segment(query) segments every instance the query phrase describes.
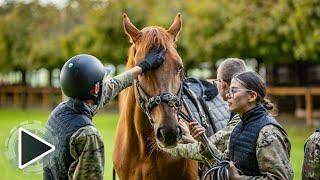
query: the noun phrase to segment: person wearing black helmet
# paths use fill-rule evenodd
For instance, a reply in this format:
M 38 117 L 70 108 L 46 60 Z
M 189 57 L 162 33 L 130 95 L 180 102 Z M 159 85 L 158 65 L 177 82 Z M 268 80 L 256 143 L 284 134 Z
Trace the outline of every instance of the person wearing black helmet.
M 77 55 L 69 59 L 64 65 L 60 74 L 60 82 L 62 91 L 68 98 L 68 100 L 59 104 L 52 112 L 47 123 L 45 135 L 46 140 L 55 146 L 55 150 L 43 158 L 43 173 L 44 179 L 57 179 L 61 180 L 68 179 L 103 179 L 104 165 L 104 145 L 102 139 L 97 130 L 92 122 L 92 117 L 106 104 L 122 90 L 131 85 L 134 79 L 140 74 L 159 67 L 164 61 L 164 55 L 165 51 L 163 47 L 161 49 L 152 49 L 148 52 L 143 61 L 133 68 L 113 78 L 107 77 L 110 71 L 104 67 L 100 61 L 96 57 L 86 54 Z

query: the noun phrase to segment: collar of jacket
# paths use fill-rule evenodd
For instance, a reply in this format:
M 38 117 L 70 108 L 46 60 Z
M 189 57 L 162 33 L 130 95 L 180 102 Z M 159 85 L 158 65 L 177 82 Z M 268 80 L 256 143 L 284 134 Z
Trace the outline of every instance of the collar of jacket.
M 267 113 L 267 111 L 263 106 L 263 105 L 259 103 L 259 104 L 250 110 L 246 112 L 242 115 L 241 119 L 243 123 L 243 125 L 245 125 L 249 123 L 250 122 L 257 120 Z
M 91 108 L 84 102 L 78 99 L 74 98 L 70 98 L 67 102 L 67 105 L 72 109 L 77 112 L 85 114 L 88 118 L 92 119 L 93 115 Z
M 237 113 L 233 112 L 230 112 L 230 116 L 229 120 L 230 122 Z

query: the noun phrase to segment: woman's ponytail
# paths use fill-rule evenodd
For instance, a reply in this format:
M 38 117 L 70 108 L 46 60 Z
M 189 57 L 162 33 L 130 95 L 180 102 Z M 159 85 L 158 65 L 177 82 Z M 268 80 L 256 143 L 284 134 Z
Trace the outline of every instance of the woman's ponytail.
M 272 110 L 274 108 L 274 104 L 270 102 L 272 101 L 268 100 L 270 99 L 264 98 L 261 103 L 262 103 L 263 106 L 268 110 Z

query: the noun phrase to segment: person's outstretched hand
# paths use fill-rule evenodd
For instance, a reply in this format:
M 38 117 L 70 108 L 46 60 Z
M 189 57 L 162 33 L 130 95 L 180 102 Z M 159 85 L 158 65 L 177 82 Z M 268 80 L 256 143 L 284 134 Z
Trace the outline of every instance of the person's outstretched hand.
M 165 59 L 165 53 L 166 51 L 164 47 L 160 47 L 159 49 L 153 48 L 151 48 L 147 54 L 145 56 L 144 60 L 139 63 L 138 66 L 141 68 L 143 73 L 147 72 L 147 71 L 155 69 L 161 66 L 163 63 Z

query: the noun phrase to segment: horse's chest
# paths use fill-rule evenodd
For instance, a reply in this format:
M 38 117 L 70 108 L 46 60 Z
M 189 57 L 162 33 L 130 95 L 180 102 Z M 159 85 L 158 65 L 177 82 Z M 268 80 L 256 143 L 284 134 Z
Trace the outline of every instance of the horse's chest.
M 127 169 L 127 175 L 125 179 L 131 179 L 136 180 L 134 179 L 145 180 L 152 180 L 156 179 L 163 180 L 173 179 L 177 180 L 181 179 L 186 180 L 196 179 L 196 175 L 194 172 L 194 170 L 187 167 L 181 167 L 181 162 L 179 163 L 176 161 L 165 159 L 161 159 L 159 157 L 157 161 L 152 161 L 149 159 L 142 161 L 130 161 L 133 163 L 128 164 Z M 196 167 L 193 168 L 197 169 Z

